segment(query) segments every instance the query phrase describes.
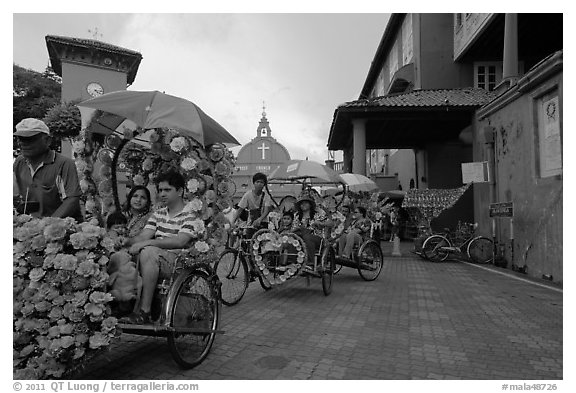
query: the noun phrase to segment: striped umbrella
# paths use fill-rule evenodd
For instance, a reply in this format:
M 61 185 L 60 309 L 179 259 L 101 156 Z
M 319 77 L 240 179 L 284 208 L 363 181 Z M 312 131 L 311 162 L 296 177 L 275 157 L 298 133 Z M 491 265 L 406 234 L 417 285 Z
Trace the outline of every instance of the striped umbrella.
M 369 192 L 374 191 L 379 189 L 376 183 L 372 180 L 365 176 L 358 174 L 345 173 L 340 175 L 344 182 L 348 187 L 349 191 L 356 192 Z

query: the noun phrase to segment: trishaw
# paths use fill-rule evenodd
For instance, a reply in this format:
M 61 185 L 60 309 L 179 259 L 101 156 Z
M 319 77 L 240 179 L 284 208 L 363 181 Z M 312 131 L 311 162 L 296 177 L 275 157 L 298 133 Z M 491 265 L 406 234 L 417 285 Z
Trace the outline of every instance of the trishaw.
M 211 240 L 223 228 L 222 211 L 230 205 L 233 189 L 229 175 L 234 167 L 232 154 L 223 143 L 238 144 L 235 138 L 191 102 L 157 92 L 137 92 L 123 91 L 104 95 L 78 104 L 81 110 L 88 108 L 99 109 L 91 114 L 89 123 L 72 144 L 83 193 L 84 224 L 71 224 L 70 220 L 48 221 L 48 226 L 59 225 L 73 231 L 91 230 L 95 248 L 82 252 L 82 258 L 99 258 L 100 266 L 89 259 L 94 276 L 76 277 L 73 271 L 64 276 L 68 281 L 57 287 L 62 291 L 72 291 L 84 288 L 86 293 L 72 304 L 84 305 L 86 310 L 70 315 L 70 326 L 82 326 L 83 330 L 96 329 L 89 341 L 69 342 L 55 327 L 48 333 L 17 325 L 22 332 L 14 341 L 37 338 L 39 345 L 31 344 L 20 351 L 17 360 L 22 365 L 21 376 L 35 378 L 70 376 L 73 369 L 107 346 L 112 338 L 122 333 L 166 337 L 169 349 L 175 362 L 182 368 L 193 368 L 206 358 L 219 331 L 220 313 L 220 282 L 210 264 L 217 255 L 217 242 Z M 160 275 L 152 304 L 152 318 L 157 322 L 141 325 L 116 322 L 110 312 L 111 295 L 105 293 L 106 257 L 100 251 L 105 243 L 102 219 L 108 212 L 121 210 L 118 194 L 118 168 L 131 183 L 146 185 L 158 172 L 175 167 L 187 178 L 187 196 L 196 204 L 198 221 L 202 221 L 195 243 L 180 252 L 170 274 Z M 22 272 L 15 283 L 27 283 L 30 256 L 42 255 L 37 249 L 32 254 L 22 251 L 18 269 Z M 65 260 L 78 259 L 80 254 L 67 238 L 62 236 L 61 258 L 67 258 L 66 252 L 77 252 Z M 15 310 L 15 320 L 25 322 L 36 314 Z M 51 365 L 47 372 L 37 358 L 39 353 Z M 155 105 L 156 99 L 164 100 L 162 105 L 176 110 L 167 111 Z M 34 287 L 50 289 L 51 283 L 42 284 L 42 276 Z M 74 299 L 78 292 L 60 293 L 66 299 Z M 26 308 L 26 289 L 18 294 Z M 46 340 L 60 340 L 44 350 Z M 52 277 L 63 278 L 59 269 Z M 147 160 L 153 164 L 146 169 Z M 53 272 L 47 268 L 46 277 Z M 147 116 L 155 118 L 151 124 Z M 15 248 L 15 275 L 17 270 Z
M 251 228 L 237 228 L 234 233 L 238 238 L 236 243 L 222 254 L 215 268 L 222 284 L 222 302 L 227 305 L 236 304 L 243 296 L 249 284 L 250 276 L 258 279 L 265 290 L 271 289 L 275 285 L 279 285 L 296 276 L 306 277 L 308 284 L 311 278 L 321 278 L 323 294 L 328 295 L 332 292 L 334 276 L 342 265 L 357 268 L 361 276 L 366 280 L 375 280 L 382 269 L 383 256 L 377 241 L 366 239 L 355 251 L 354 260 L 345 260 L 336 256 L 337 252 L 335 237 L 329 231 L 325 231 L 319 247 L 315 252 L 313 263 L 307 263 L 307 252 L 304 241 L 301 237 L 293 233 L 279 235 L 272 224 L 272 228 L 255 231 Z M 315 189 L 317 187 L 345 188 L 345 182 L 336 172 L 324 165 L 309 160 L 292 160 L 281 165 L 271 173 L 268 179 L 270 184 L 298 184 L 302 191 L 315 195 L 316 206 L 323 206 L 316 220 L 324 220 L 334 217 L 344 198 L 344 192 L 338 196 L 328 195 L 321 197 Z M 271 196 L 277 208 L 281 212 L 292 207 L 296 201 L 296 196 L 285 196 L 279 203 Z

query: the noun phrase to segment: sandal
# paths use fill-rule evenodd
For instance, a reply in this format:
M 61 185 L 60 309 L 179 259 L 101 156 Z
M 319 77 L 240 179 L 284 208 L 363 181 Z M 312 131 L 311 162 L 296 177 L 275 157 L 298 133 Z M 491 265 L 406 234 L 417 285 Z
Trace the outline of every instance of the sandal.
M 140 311 L 131 313 L 131 314 L 126 317 L 121 319 L 120 321 L 124 323 L 134 324 L 138 325 L 142 325 L 151 323 L 151 319 L 150 312 L 145 312 L 141 310 Z

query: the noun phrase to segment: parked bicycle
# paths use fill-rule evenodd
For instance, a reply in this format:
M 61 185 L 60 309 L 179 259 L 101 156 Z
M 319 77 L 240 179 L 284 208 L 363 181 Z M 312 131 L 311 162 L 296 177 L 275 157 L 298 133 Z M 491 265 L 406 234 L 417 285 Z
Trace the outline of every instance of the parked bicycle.
M 452 254 L 466 255 L 471 262 L 482 264 L 491 263 L 494 259 L 494 245 L 492 240 L 488 238 L 475 233 L 478 224 L 463 223 L 459 223 L 455 232 L 446 229 L 444 234 L 434 234 L 428 237 L 424 242 L 422 248 L 422 253 L 425 259 L 435 262 L 440 262 L 444 261 Z

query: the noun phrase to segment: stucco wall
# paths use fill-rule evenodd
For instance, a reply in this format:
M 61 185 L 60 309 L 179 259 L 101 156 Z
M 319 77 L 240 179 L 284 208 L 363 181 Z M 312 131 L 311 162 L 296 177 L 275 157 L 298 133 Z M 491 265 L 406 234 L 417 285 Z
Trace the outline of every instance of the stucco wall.
M 427 145 L 427 149 L 428 169 L 427 173 L 428 179 L 428 187 L 431 189 L 442 189 L 457 188 L 462 186 L 461 163 L 472 161 L 472 147 L 464 145 L 457 141 Z M 437 218 L 432 221 L 432 228 L 435 230 L 441 230 L 445 228 L 455 229 L 457 225 L 458 221 L 467 222 L 472 222 L 474 218 L 474 212 L 473 193 L 468 189 L 454 206 L 440 214 Z
M 541 178 L 538 163 L 538 143 L 537 98 L 553 89 L 559 90 L 560 108 L 562 108 L 562 74 L 560 73 L 529 89 L 515 95 L 501 106 L 490 112 L 486 117 L 476 121 L 474 158 L 476 162 L 489 158 L 482 134 L 485 129 L 495 129 L 496 181 L 495 190 L 497 202 L 513 202 L 514 206 L 514 264 L 519 267 L 526 267 L 526 274 L 540 279 L 543 275 L 551 275 L 554 282 L 563 282 L 562 230 L 563 220 L 563 184 L 562 175 Z M 487 211 L 491 200 L 489 187 L 476 190 L 475 213 L 485 227 L 491 226 Z M 507 243 L 506 258 L 511 268 L 510 227 L 508 218 L 497 218 L 497 238 Z
M 453 60 L 453 14 L 420 14 L 420 51 L 419 58 L 420 86 L 423 89 L 454 88 L 465 86 L 472 86 L 473 80 L 473 70 L 470 64 L 455 63 Z

